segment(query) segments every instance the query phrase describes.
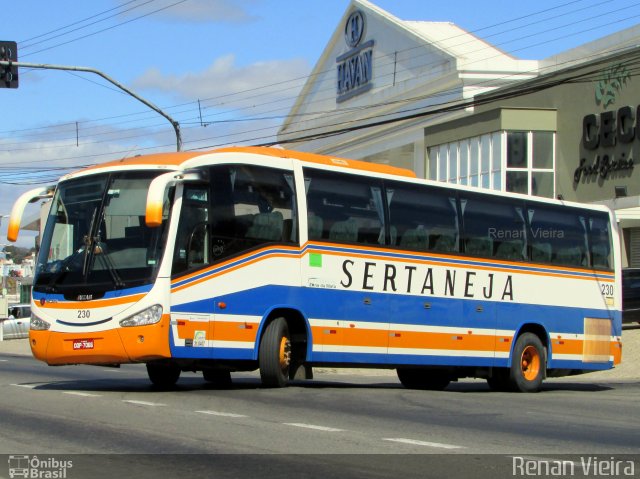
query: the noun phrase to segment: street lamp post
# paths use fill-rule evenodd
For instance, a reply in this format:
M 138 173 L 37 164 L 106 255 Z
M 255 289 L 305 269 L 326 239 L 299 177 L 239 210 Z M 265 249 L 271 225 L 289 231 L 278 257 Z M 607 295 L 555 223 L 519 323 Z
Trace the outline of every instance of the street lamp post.
M 7 296 L 6 284 L 6 280 L 4 272 L 5 272 L 5 265 L 3 261 L 2 266 L 1 274 L 2 276 L 2 288 L 0 292 L 0 296 L 5 297 Z M 10 245 L 6 244 L 1 244 L 0 242 L 0 247 L 2 248 L 2 252 L 4 252 L 4 248 Z M 5 260 L 6 258 L 6 253 L 5 255 Z
M 0 274 L 2 274 L 2 290 L 0 296 L 0 341 L 4 341 L 4 325 L 1 323 L 8 317 L 8 301 L 6 293 L 5 283 L 4 266 L 4 262 L 2 265 L 2 270 Z M 0 247 L 4 248 L 8 244 L 0 244 Z
M 4 262 L 2 265 L 2 272 L 1 270 L 2 278 L 2 285 L 1 296 L 4 297 L 6 296 L 5 278 L 4 271 Z M 0 229 L 1 227 L 3 218 L 7 218 L 10 216 L 8 215 L 0 215 Z M 0 244 L 4 251 L 4 247 L 8 246 L 8 244 Z M 6 254 L 5 257 L 6 259 Z
M 133 97 L 168 120 L 171 124 L 175 132 L 176 138 L 176 148 L 179 153 L 182 148 L 182 138 L 179 123 L 157 106 L 149 101 L 143 98 L 122 84 L 103 72 L 93 68 L 76 66 L 28 63 L 24 62 L 9 61 L 0 59 L 0 67 L 8 68 L 15 67 L 22 67 L 36 69 L 43 69 L 69 71 L 73 71 L 91 73 L 97 74 L 126 93 Z

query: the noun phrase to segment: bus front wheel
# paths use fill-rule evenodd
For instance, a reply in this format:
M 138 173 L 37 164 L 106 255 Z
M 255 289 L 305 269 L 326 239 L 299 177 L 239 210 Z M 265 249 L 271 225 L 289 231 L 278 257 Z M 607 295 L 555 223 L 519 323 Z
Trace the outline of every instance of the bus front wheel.
M 181 370 L 177 366 L 164 364 L 147 363 L 146 366 L 149 378 L 153 385 L 163 389 L 167 389 L 175 386 L 180 376 Z
M 522 334 L 517 340 L 514 349 L 512 363 L 509 376 L 511 386 L 515 391 L 522 392 L 538 392 L 545 376 L 546 366 L 546 355 L 545 348 L 539 337 L 535 334 L 528 332 Z
M 260 342 L 259 355 L 258 355 L 260 374 L 263 386 L 268 387 L 283 387 L 287 385 L 289 378 L 289 370 L 291 362 L 291 354 L 292 348 L 288 325 L 286 321 L 283 317 L 279 317 L 268 324 Z

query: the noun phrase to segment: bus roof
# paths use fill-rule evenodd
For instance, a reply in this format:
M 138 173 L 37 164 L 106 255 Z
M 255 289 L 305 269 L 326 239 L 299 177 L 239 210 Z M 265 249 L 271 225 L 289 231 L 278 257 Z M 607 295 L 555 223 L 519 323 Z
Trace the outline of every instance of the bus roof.
M 79 173 L 84 174 L 98 170 L 140 166 L 149 167 L 165 167 L 178 169 L 188 161 L 192 159 L 208 155 L 214 155 L 220 153 L 229 153 L 250 154 L 281 158 L 288 158 L 310 163 L 357 170 L 405 177 L 416 178 L 416 174 L 412 170 L 363 161 L 340 158 L 335 157 L 271 147 L 230 147 L 198 152 L 178 152 L 162 153 L 131 157 L 92 166 L 74 173 L 69 174 L 65 178 L 72 177 Z

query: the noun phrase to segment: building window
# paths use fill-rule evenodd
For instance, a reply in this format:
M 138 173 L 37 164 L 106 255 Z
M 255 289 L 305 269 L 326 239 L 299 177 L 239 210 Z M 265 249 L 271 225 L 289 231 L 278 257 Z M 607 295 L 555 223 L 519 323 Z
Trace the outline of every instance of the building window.
M 428 148 L 428 174 L 429 179 L 457 184 L 474 186 L 486 189 L 514 192 L 545 197 L 554 197 L 555 189 L 555 133 L 550 131 L 500 131 Z
M 554 156 L 555 147 L 554 143 L 555 133 L 547 131 L 507 131 L 506 191 L 545 197 L 554 197 Z

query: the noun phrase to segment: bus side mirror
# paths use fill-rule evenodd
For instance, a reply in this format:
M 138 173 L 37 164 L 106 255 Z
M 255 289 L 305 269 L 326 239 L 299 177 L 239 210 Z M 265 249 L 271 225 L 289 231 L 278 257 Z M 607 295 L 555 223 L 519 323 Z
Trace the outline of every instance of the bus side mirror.
M 44 188 L 42 187 L 28 191 L 21 195 L 15 202 L 10 215 L 7 236 L 8 241 L 14 242 L 17 241 L 21 222 L 25 207 L 28 203 L 32 203 L 41 199 L 49 198 L 53 197 L 54 187 L 50 186 Z
M 165 191 L 168 185 L 174 182 L 178 173 L 173 171 L 160 175 L 152 180 L 147 195 L 145 211 L 145 224 L 149 227 L 157 227 L 161 226 L 162 222 L 163 203 Z
M 172 183 L 184 181 L 198 181 L 202 179 L 201 173 L 194 171 L 188 172 L 176 171 L 163 174 L 155 178 L 151 183 L 148 191 L 145 212 L 145 224 L 149 227 L 158 227 L 162 225 L 163 204 L 164 196 L 166 188 Z

